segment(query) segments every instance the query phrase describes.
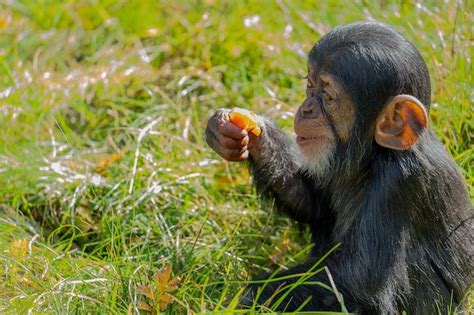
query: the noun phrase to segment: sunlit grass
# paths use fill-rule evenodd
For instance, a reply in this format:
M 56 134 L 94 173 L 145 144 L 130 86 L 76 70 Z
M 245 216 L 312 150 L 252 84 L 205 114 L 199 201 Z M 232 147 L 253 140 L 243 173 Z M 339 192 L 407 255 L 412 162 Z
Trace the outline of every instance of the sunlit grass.
M 261 205 L 251 185 L 248 172 L 243 165 L 224 162 L 206 146 L 203 134 L 207 119 L 217 108 L 239 106 L 270 116 L 291 134 L 293 110 L 303 100 L 306 69 L 305 54 L 320 37 L 334 26 L 359 20 L 374 19 L 392 24 L 415 43 L 428 63 L 433 89 L 432 124 L 465 176 L 470 192 L 474 196 L 472 89 L 472 39 L 473 5 L 468 1 L 452 1 L 423 5 L 408 1 L 349 2 L 341 1 L 300 2 L 280 1 L 220 2 L 209 0 L 204 2 L 104 1 L 6 1 L 0 3 L 0 195 L 0 311 L 5 312 L 137 312 L 143 303 L 172 312 L 225 310 L 244 284 L 253 275 L 302 261 L 309 249 L 306 232 L 300 232 L 289 220 L 275 217 L 271 205 Z M 155 278 L 169 263 L 179 281 L 170 304 L 160 306 L 139 292 L 140 285 L 157 289 Z

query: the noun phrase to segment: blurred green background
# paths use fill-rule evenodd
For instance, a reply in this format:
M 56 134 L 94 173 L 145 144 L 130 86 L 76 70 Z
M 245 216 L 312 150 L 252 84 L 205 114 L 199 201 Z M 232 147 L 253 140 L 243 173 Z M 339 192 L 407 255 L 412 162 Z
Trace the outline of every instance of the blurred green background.
M 0 277 L 0 312 L 5 313 L 146 313 L 159 311 L 185 313 L 231 310 L 244 283 L 255 275 L 302 261 L 309 250 L 308 231 L 298 229 L 291 221 L 276 216 L 271 205 L 259 203 L 244 164 L 224 162 L 205 145 L 203 132 L 210 115 L 220 107 L 242 107 L 270 117 L 291 134 L 293 113 L 304 97 L 307 52 L 320 37 L 337 25 L 363 20 L 376 20 L 393 25 L 416 45 L 427 62 L 432 77 L 433 97 L 431 124 L 463 172 L 472 198 L 474 177 L 473 158 L 473 104 L 472 33 L 474 1 L 240 1 L 26 1 L 0 0 Z

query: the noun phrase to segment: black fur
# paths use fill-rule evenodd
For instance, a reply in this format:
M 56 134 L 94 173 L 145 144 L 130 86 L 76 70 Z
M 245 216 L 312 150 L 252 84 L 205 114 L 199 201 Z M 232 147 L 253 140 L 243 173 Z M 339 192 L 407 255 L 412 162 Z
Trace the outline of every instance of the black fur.
M 298 152 L 285 134 L 267 120 L 262 142 L 262 158 L 257 162 L 250 157 L 250 164 L 258 191 L 267 197 L 273 198 L 278 209 L 297 221 L 309 225 L 312 231 L 315 248 L 307 263 L 290 269 L 276 277 L 301 273 L 310 270 L 317 258 L 337 244 L 342 245 L 324 261 L 339 292 L 343 294 L 346 308 L 351 312 L 393 314 L 405 310 L 410 314 L 425 314 L 446 313 L 448 305 L 457 306 L 461 304 L 467 289 L 473 282 L 473 248 L 472 207 L 460 172 L 431 129 L 409 150 L 395 151 L 378 146 L 373 139 L 375 118 L 389 98 L 398 94 L 410 94 L 422 101 L 428 112 L 430 104 L 430 79 L 425 63 L 416 48 L 399 33 L 384 25 L 376 23 L 358 23 L 340 27 L 323 37 L 309 54 L 309 60 L 317 69 L 329 72 L 336 77 L 352 98 L 356 109 L 356 127 L 347 144 L 339 143 L 330 173 L 321 180 L 312 177 L 303 171 L 298 161 Z M 310 283 L 293 288 L 276 310 L 295 310 L 310 297 L 303 310 L 341 311 L 341 307 L 333 292 L 313 282 L 330 283 L 326 271 L 310 276 Z M 272 282 L 263 287 L 256 284 L 249 287 L 242 301 L 242 305 L 263 304 L 279 289 L 298 280 L 294 278 Z M 272 298 L 273 303 L 284 294 L 284 290 Z

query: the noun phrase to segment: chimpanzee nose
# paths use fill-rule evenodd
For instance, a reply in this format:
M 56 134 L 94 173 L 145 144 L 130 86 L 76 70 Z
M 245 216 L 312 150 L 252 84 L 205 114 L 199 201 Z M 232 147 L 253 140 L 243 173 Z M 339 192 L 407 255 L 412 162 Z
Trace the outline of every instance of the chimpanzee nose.
M 317 118 L 319 114 L 319 110 L 317 98 L 315 97 L 308 97 L 300 107 L 300 111 L 302 115 L 302 117 L 307 118 Z
M 313 111 L 310 105 L 304 104 L 303 105 L 301 109 L 303 115 L 311 115 Z

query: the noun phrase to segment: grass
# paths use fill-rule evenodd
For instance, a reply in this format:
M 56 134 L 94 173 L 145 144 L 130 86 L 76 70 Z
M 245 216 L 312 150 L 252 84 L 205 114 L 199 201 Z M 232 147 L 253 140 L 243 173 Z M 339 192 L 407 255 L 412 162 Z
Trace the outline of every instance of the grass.
M 320 37 L 334 26 L 360 20 L 373 19 L 392 24 L 415 43 L 428 63 L 432 78 L 433 94 L 432 125 L 463 172 L 472 198 L 474 194 L 472 91 L 472 43 L 473 1 L 428 1 L 420 5 L 412 1 L 322 1 L 318 2 L 262 1 L 137 1 L 19 1 L 0 1 L 0 230 L 0 312 L 5 313 L 132 313 L 155 311 L 171 313 L 223 311 L 233 308 L 241 288 L 253 275 L 302 261 L 310 248 L 307 231 L 301 231 L 289 220 L 275 216 L 271 205 L 261 205 L 253 189 L 248 172 L 242 164 L 224 162 L 205 145 L 203 133 L 208 118 L 217 108 L 239 106 L 267 115 L 291 133 L 292 113 L 304 96 L 305 54 Z

